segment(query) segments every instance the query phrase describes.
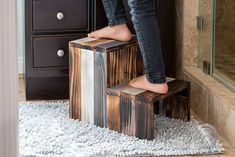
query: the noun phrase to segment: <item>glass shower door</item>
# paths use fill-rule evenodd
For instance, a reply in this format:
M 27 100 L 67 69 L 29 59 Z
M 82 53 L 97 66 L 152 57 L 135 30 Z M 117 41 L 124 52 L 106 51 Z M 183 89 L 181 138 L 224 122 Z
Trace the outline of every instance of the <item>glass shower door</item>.
M 213 76 L 228 87 L 234 91 L 235 91 L 235 9 L 235 1 L 233 0 L 214 0 L 214 27 L 213 56 Z

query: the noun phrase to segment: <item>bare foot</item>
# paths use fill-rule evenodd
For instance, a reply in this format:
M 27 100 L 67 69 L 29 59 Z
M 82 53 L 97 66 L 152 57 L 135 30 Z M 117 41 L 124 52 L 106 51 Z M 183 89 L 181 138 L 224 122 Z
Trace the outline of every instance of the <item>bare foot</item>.
M 142 75 L 142 76 L 132 79 L 129 83 L 129 85 L 135 88 L 137 88 L 151 91 L 157 93 L 164 94 L 168 92 L 168 87 L 167 83 L 159 84 L 155 84 L 151 83 L 147 80 L 146 75 Z
M 113 39 L 121 41 L 127 41 L 131 40 L 131 38 L 132 36 L 130 31 L 126 24 L 119 24 L 121 25 L 111 26 L 113 27 L 108 26 L 101 29 L 88 34 L 88 37 L 95 38 L 106 38 Z

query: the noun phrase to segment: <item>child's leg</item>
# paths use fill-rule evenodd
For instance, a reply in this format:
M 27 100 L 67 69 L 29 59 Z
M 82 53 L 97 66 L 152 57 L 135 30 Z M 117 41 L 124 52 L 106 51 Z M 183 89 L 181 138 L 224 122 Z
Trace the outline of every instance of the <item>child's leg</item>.
M 127 23 L 128 21 L 126 16 L 124 7 L 122 3 L 122 0 L 102 0 L 106 15 L 107 18 L 109 22 L 108 26 L 113 26 L 121 24 Z
M 143 59 L 145 67 L 146 75 L 142 76 L 131 81 L 130 85 L 135 87 L 144 89 L 159 93 L 165 93 L 169 90 L 166 82 L 165 73 L 165 68 L 161 48 L 160 37 L 160 33 L 156 16 L 154 0 L 127 0 L 131 10 L 132 19 L 139 43 L 141 52 Z
M 99 38 L 109 38 L 123 41 L 127 41 L 131 39 L 131 33 L 128 28 L 126 24 L 128 21 L 126 16 L 124 7 L 121 0 L 103 0 L 103 4 L 105 9 L 106 15 L 108 19 L 109 23 L 109 26 L 91 33 L 87 35 L 90 37 Z

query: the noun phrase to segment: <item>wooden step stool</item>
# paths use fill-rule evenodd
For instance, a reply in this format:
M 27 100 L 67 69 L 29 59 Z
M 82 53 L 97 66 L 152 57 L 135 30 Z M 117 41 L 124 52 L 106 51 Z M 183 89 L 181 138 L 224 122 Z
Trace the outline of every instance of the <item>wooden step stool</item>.
M 133 36 L 132 40 L 127 42 L 115 41 L 116 40 L 103 39 L 85 38 L 69 42 L 70 56 L 70 117 L 74 119 L 79 119 L 99 126 L 104 127 L 106 123 L 106 92 L 107 88 L 108 88 L 129 80 L 143 74 L 143 65 L 142 60 L 139 54 L 139 47 L 137 42 L 136 37 Z
M 165 107 L 164 113 L 166 116 L 186 121 L 190 121 L 190 106 L 189 108 L 190 83 L 185 81 L 179 80 L 174 80 L 169 82 L 168 81 L 169 88 L 169 92 L 165 94 L 159 94 L 130 87 L 127 83 L 125 83 L 109 88 L 108 89 L 107 102 L 106 127 L 128 135 L 135 136 L 141 139 L 148 139 L 150 140 L 154 138 L 154 113 L 159 113 L 160 107 L 161 106 Z

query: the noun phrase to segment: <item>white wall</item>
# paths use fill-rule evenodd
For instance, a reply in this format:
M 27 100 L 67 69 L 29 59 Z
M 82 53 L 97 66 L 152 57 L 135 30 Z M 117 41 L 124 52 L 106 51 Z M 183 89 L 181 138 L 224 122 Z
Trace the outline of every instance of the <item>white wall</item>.
M 16 14 L 16 0 L 1 0 L 0 9 L 0 17 L 1 21 L 0 26 L 0 81 L 0 157 L 18 157 L 19 150 L 18 139 L 18 104 L 17 99 L 18 87 L 17 72 L 18 74 L 17 68 L 17 64 L 18 60 L 17 56 L 17 34 L 16 29 L 17 31 Z
M 24 31 L 25 27 L 24 29 L 25 26 L 24 21 L 24 0 L 17 0 L 17 17 L 18 29 L 17 27 L 18 33 L 18 73 L 20 74 L 24 74 L 25 70 L 24 65 L 25 61 L 24 60 L 25 49 L 24 44 L 25 46 L 24 38 L 25 34 L 24 36 L 25 29 Z

